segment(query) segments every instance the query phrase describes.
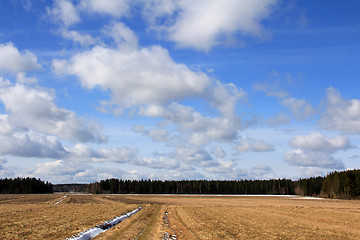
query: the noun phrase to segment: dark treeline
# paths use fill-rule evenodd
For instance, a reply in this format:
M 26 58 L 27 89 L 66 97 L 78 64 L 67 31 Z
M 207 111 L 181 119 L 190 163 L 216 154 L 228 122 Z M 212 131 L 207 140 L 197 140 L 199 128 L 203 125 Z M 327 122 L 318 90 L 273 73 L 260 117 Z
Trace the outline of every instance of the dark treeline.
M 91 193 L 112 194 L 268 194 L 287 195 L 298 194 L 306 196 L 316 196 L 332 198 L 353 199 L 360 198 L 360 170 L 349 170 L 347 171 L 330 173 L 325 177 L 314 177 L 295 181 L 287 179 L 257 180 L 236 180 L 228 181 L 206 180 L 191 180 L 171 181 L 149 180 L 129 180 L 109 179 L 89 184 L 65 184 L 53 185 L 35 178 L 30 178 L 0 179 L 0 194 L 4 194 L 13 193 L 17 194 L 36 193 L 52 193 L 53 190 L 60 191 L 69 191 L 78 192 L 87 191 Z
M 331 198 L 336 198 L 349 199 L 360 198 L 360 170 L 350 170 L 346 171 L 329 173 L 326 177 L 321 177 L 304 179 L 300 179 L 297 183 L 295 191 L 298 195 L 299 194 L 310 196 L 319 196 Z
M 153 180 L 129 180 L 109 179 L 89 184 L 89 193 L 132 194 L 267 194 L 288 195 L 297 194 L 307 196 L 319 196 L 324 197 L 349 199 L 360 198 L 360 170 L 349 170 L 347 171 L 330 173 L 325 177 L 313 177 L 305 179 L 300 179 L 296 181 L 287 179 L 259 180 L 244 180 L 222 181 L 198 180 L 167 181 Z
M 271 180 L 245 180 L 223 181 L 193 180 L 172 181 L 148 180 L 129 180 L 107 179 L 89 185 L 89 192 L 94 193 L 126 194 L 294 194 L 294 185 L 292 181 L 287 179 Z
M 328 197 L 344 198 L 348 199 L 353 198 L 360 197 L 360 170 L 353 170 L 349 171 L 341 172 L 336 172 L 329 174 L 323 183 L 323 189 L 324 193 L 328 195 Z
M 31 178 L 20 178 L 10 179 L 6 178 L 4 179 L 0 179 L 0 194 L 22 194 L 53 193 L 52 184 L 47 182 L 46 183 L 40 180 L 41 179 Z
M 318 176 L 320 177 L 313 177 L 305 179 L 300 179 L 294 183 L 295 185 L 295 194 L 306 196 L 319 196 L 322 192 L 322 186 L 324 181 L 326 177 L 322 177 Z
M 87 192 L 89 188 L 89 184 L 82 184 L 73 183 L 69 184 L 53 184 L 53 191 L 56 192 Z

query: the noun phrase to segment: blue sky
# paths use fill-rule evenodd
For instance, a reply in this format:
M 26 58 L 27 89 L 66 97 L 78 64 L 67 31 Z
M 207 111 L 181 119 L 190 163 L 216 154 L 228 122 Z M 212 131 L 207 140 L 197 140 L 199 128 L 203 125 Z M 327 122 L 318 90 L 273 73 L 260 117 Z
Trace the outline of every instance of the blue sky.
M 359 90 L 360 34 L 359 1 L 347 1 L 213 0 L 200 1 L 140 0 L 77 0 L 35 1 L 0 1 L 0 177 L 34 176 L 54 183 L 89 182 L 112 177 L 127 179 L 237 179 L 301 178 L 360 167 L 360 99 Z

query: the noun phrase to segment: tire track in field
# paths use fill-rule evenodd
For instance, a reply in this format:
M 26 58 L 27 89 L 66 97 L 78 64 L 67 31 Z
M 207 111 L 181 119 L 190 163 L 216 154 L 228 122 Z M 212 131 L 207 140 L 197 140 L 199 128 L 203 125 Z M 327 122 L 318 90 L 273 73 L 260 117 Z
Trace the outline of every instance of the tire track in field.
M 100 235 L 94 239 L 98 240 L 104 240 L 127 239 L 135 239 L 139 240 L 148 239 L 156 239 L 159 224 L 159 217 L 161 210 L 162 206 L 155 204 L 153 205 L 147 205 L 142 208 L 144 209 L 128 221 L 124 222 L 120 225 L 113 228 L 101 235 Z
M 162 230 L 161 236 L 163 240 L 176 240 L 177 238 L 177 233 L 175 229 L 170 225 L 169 213 L 167 209 L 165 209 L 163 217 Z
M 192 232 L 183 219 L 179 216 L 178 211 L 178 206 L 170 205 L 167 206 L 167 207 L 163 209 L 162 213 L 162 227 L 160 233 L 160 235 L 161 239 L 166 240 L 189 239 L 199 239 L 194 232 Z
M 178 211 L 178 207 L 174 207 L 174 215 L 175 219 L 179 224 L 180 228 L 179 233 L 179 239 L 181 239 L 183 237 L 189 239 L 200 239 L 195 232 L 192 231 L 185 222 L 179 215 Z
M 190 208 L 186 207 L 178 207 L 178 214 L 183 223 L 185 228 L 195 236 L 197 237 L 193 239 L 225 239 L 215 234 L 217 233 L 213 232 L 219 228 L 218 221 L 210 216 L 206 211 L 202 211 L 203 207 Z

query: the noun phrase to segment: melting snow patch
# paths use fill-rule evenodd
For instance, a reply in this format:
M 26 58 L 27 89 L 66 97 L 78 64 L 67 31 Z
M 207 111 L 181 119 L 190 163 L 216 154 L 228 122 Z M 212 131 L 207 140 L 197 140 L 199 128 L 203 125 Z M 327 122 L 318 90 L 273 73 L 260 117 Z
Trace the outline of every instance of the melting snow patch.
M 56 205 L 63 201 L 67 196 L 64 196 L 62 199 L 54 203 L 56 204 Z
M 73 236 L 69 238 L 66 239 L 69 240 L 89 240 L 95 237 L 99 234 L 106 231 L 107 230 L 118 224 L 125 219 L 136 213 L 142 209 L 142 207 L 139 207 L 139 208 L 132 211 L 121 216 L 119 216 L 111 220 L 106 221 L 103 223 L 93 228 L 91 228 L 88 230 L 80 233 L 75 236 Z
M 99 234 L 105 231 L 107 231 L 97 227 L 95 228 L 91 228 L 88 230 L 84 232 L 79 234 L 76 236 L 67 239 L 76 240 L 88 240 L 95 237 Z
M 168 216 L 168 212 L 166 210 L 163 218 L 164 222 L 164 225 L 162 225 L 173 232 L 173 234 L 172 234 L 168 232 L 164 232 L 166 233 L 162 234 L 162 240 L 175 240 L 177 239 L 176 232 L 173 228 L 170 227 L 170 224 Z
M 328 200 L 328 199 L 317 197 L 302 196 L 298 196 L 300 197 L 293 197 L 293 199 L 302 199 L 317 200 Z

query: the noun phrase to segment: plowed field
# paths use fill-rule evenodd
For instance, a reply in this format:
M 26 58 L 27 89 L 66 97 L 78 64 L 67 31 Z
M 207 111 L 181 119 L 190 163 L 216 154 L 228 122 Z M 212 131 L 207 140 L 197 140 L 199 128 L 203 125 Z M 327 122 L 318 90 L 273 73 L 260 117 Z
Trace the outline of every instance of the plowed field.
M 99 235 L 94 239 L 242 239 L 360 239 L 360 201 L 303 199 L 299 199 L 287 197 L 259 196 L 195 196 L 131 195 L 66 195 L 54 194 L 50 195 L 0 195 L 0 239 L 64 239 L 103 222 L 142 206 L 142 210 L 114 227 Z M 65 199 L 57 204 L 60 199 Z

